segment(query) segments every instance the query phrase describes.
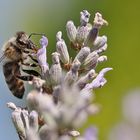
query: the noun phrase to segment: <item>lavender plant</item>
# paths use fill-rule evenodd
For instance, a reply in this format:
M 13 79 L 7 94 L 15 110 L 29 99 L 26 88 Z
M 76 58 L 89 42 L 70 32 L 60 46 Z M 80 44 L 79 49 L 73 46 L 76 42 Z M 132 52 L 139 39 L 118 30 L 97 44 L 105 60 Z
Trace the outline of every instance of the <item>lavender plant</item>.
M 108 81 L 103 76 L 109 71 L 113 68 L 104 68 L 98 74 L 95 70 L 98 64 L 103 62 L 107 60 L 107 56 L 101 54 L 107 49 L 107 37 L 104 35 L 99 37 L 99 31 L 102 26 L 108 24 L 106 20 L 103 19 L 101 13 L 96 13 L 94 19 L 93 24 L 89 23 L 90 14 L 87 10 L 83 10 L 80 14 L 80 25 L 77 27 L 75 26 L 73 21 L 67 21 L 66 27 L 67 35 L 70 41 L 70 46 L 68 48 L 66 43 L 62 36 L 62 31 L 57 32 L 56 37 L 56 51 L 52 53 L 52 64 L 50 65 L 47 63 L 46 48 L 48 45 L 48 39 L 44 36 L 40 39 L 40 43 L 41 47 L 38 51 L 36 55 L 38 61 L 40 73 L 41 77 L 36 77 L 34 76 L 33 80 L 28 83 L 33 86 L 33 90 L 30 91 L 27 96 L 27 105 L 26 109 L 17 106 L 11 102 L 6 105 L 13 110 L 12 115 L 12 120 L 18 134 L 20 140 L 71 140 L 75 137 L 75 140 L 97 140 L 97 129 L 93 127 L 88 128 L 82 136 L 78 130 L 86 121 L 89 115 L 95 115 L 99 110 L 99 106 L 93 103 L 94 98 L 94 94 L 95 89 L 100 88 Z M 68 49 L 70 48 L 75 50 L 76 54 L 75 58 L 70 57 Z

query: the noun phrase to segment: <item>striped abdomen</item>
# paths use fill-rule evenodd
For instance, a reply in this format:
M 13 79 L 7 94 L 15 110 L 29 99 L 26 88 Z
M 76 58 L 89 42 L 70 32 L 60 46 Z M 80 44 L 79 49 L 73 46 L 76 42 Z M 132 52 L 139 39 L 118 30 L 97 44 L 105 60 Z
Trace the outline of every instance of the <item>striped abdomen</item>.
M 19 64 L 15 61 L 9 61 L 11 62 L 6 62 L 3 66 L 3 71 L 5 78 L 5 80 L 9 88 L 13 95 L 17 97 L 18 98 L 22 98 L 24 94 L 24 92 L 25 90 L 23 81 L 17 78 L 16 76 L 21 75 L 20 72 L 20 68 Z

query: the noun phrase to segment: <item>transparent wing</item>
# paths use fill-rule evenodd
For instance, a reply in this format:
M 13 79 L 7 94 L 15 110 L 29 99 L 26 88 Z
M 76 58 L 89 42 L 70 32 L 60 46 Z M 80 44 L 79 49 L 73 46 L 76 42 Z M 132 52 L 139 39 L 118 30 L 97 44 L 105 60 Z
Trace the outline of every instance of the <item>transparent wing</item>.
M 5 56 L 3 53 L 2 56 L 0 58 L 0 63 L 4 60 Z

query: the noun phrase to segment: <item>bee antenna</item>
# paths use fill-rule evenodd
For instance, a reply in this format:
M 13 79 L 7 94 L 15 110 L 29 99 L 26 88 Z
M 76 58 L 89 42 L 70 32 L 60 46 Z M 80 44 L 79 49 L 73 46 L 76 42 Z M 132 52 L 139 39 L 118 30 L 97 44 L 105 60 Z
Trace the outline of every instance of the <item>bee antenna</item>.
M 32 35 L 41 35 L 45 36 L 45 34 L 43 33 L 31 33 L 28 38 L 28 39 L 31 38 Z

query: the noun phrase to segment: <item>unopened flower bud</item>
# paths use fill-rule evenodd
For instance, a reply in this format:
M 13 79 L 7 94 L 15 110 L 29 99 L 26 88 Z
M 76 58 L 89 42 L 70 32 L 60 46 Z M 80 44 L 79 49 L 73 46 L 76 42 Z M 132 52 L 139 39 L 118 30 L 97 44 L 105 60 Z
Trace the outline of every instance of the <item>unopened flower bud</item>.
M 17 108 L 15 104 L 11 102 L 9 102 L 8 104 L 7 102 L 7 107 L 13 110 L 16 110 Z
M 107 50 L 107 44 L 104 45 L 100 48 L 98 50 L 94 50 L 99 54 Z
M 79 69 L 81 64 L 79 60 L 77 59 L 75 60 L 74 60 L 71 67 L 71 71 L 73 71 L 73 73 L 77 73 Z
M 54 52 L 53 54 L 52 52 L 52 60 L 53 64 L 59 64 L 60 62 L 60 58 L 59 60 L 60 54 L 58 52 Z
M 86 26 L 89 21 L 90 15 L 90 13 L 86 10 L 84 10 L 80 12 L 81 18 L 80 16 L 80 20 L 81 26 Z
M 52 54 L 52 57 L 53 63 L 51 67 L 49 72 L 50 74 L 50 78 L 52 85 L 56 86 L 57 85 L 60 83 L 62 76 L 62 70 L 59 60 L 59 56 L 57 52 L 56 52 Z
M 100 111 L 101 106 L 100 105 L 92 104 L 91 105 L 90 104 L 86 110 L 87 113 L 91 115 L 95 115 L 99 113 Z
M 76 81 L 78 77 L 78 71 L 80 67 L 81 64 L 79 60 L 77 58 L 75 61 L 74 60 L 71 68 L 69 72 L 68 71 L 65 77 L 65 79 L 66 83 L 71 84 L 72 84 L 72 82 Z
M 94 24 L 94 27 L 99 29 L 104 25 L 108 25 L 108 22 L 102 18 L 102 16 L 98 11 L 95 15 L 94 22 L 93 20 Z
M 101 63 L 107 61 L 107 56 L 103 55 L 104 56 L 100 56 L 98 59 L 98 62 Z
M 57 51 L 60 55 L 60 60 L 65 64 L 69 63 L 69 55 L 67 47 L 65 41 L 62 39 L 60 37 L 56 44 L 56 47 Z M 60 35 L 60 32 L 58 32 L 57 35 L 57 37 L 59 33 Z
M 93 52 L 89 54 L 83 63 L 83 68 L 86 70 L 94 69 L 96 67 L 97 61 L 99 57 L 99 55 L 95 52 Z
M 77 30 L 73 22 L 74 21 L 68 21 L 66 25 L 66 27 L 67 35 L 70 41 L 74 43 L 76 40 Z
M 21 111 L 19 108 L 17 111 L 16 109 L 13 113 L 12 111 L 12 120 L 15 127 L 19 136 L 21 139 L 25 139 L 26 137 L 25 129 L 23 121 L 21 117 Z
M 23 109 L 22 108 L 21 115 L 22 119 L 24 123 L 24 127 L 26 128 L 27 131 L 29 128 L 29 114 L 27 110 Z
M 108 24 L 106 20 L 103 19 L 101 14 L 100 13 L 96 13 L 95 15 L 93 28 L 91 29 L 89 33 L 85 42 L 85 46 L 86 45 L 90 47 L 92 47 L 94 42 L 98 35 L 99 31 L 99 30 L 103 25 L 107 25 Z
M 36 101 L 36 97 L 39 93 L 35 90 L 32 90 L 29 94 L 28 92 L 27 98 L 27 102 L 29 110 L 37 110 L 38 104 L 40 104 Z
M 80 45 L 84 45 L 83 44 L 85 41 L 88 35 L 89 31 L 89 27 L 87 26 L 79 26 L 77 30 L 76 42 L 77 41 Z
M 103 36 L 100 37 L 100 36 L 97 37 L 94 43 L 93 51 L 94 50 L 96 50 L 102 48 L 107 42 L 107 37 L 105 35 Z
M 33 112 L 32 110 L 30 114 L 29 115 L 29 123 L 31 128 L 36 132 L 37 132 L 39 127 L 38 124 L 38 113 L 37 112 L 33 110 Z
M 77 59 L 82 63 L 89 54 L 90 52 L 90 48 L 88 47 L 85 47 L 81 48 L 81 49 L 77 55 L 76 55 L 75 59 Z
M 40 140 L 39 136 L 37 134 L 33 129 L 28 129 L 30 130 L 26 131 L 27 138 L 25 139 L 28 140 Z
M 41 92 L 42 92 L 42 88 L 45 83 L 45 80 L 43 80 L 40 78 L 34 76 L 32 81 L 29 81 L 29 84 L 33 85 L 35 89 Z
M 60 95 L 60 86 L 57 86 L 53 88 L 53 93 L 52 93 L 54 101 L 54 103 L 56 103 L 57 105 Z
M 82 108 L 80 112 L 77 108 L 78 114 L 75 114 L 75 117 L 73 121 L 72 120 L 72 125 L 76 128 L 81 127 L 83 123 L 85 123 L 87 119 L 87 117 L 88 117 L 86 112 L 85 111 L 84 112 Z
M 98 35 L 99 30 L 96 28 L 92 27 L 92 28 L 89 32 L 85 41 L 85 45 L 91 47 L 92 47 L 95 40 Z
M 41 140 L 57 140 L 58 138 L 57 134 L 51 130 L 51 128 L 45 124 L 45 125 L 42 126 L 39 131 L 39 135 Z
M 71 130 L 73 131 L 68 131 L 68 135 L 69 135 L 73 137 L 78 137 L 80 134 L 81 133 L 75 130 Z
M 81 77 L 76 83 L 80 89 L 84 88 L 85 85 L 96 76 L 95 70 L 93 69 L 89 71 L 86 75 Z

